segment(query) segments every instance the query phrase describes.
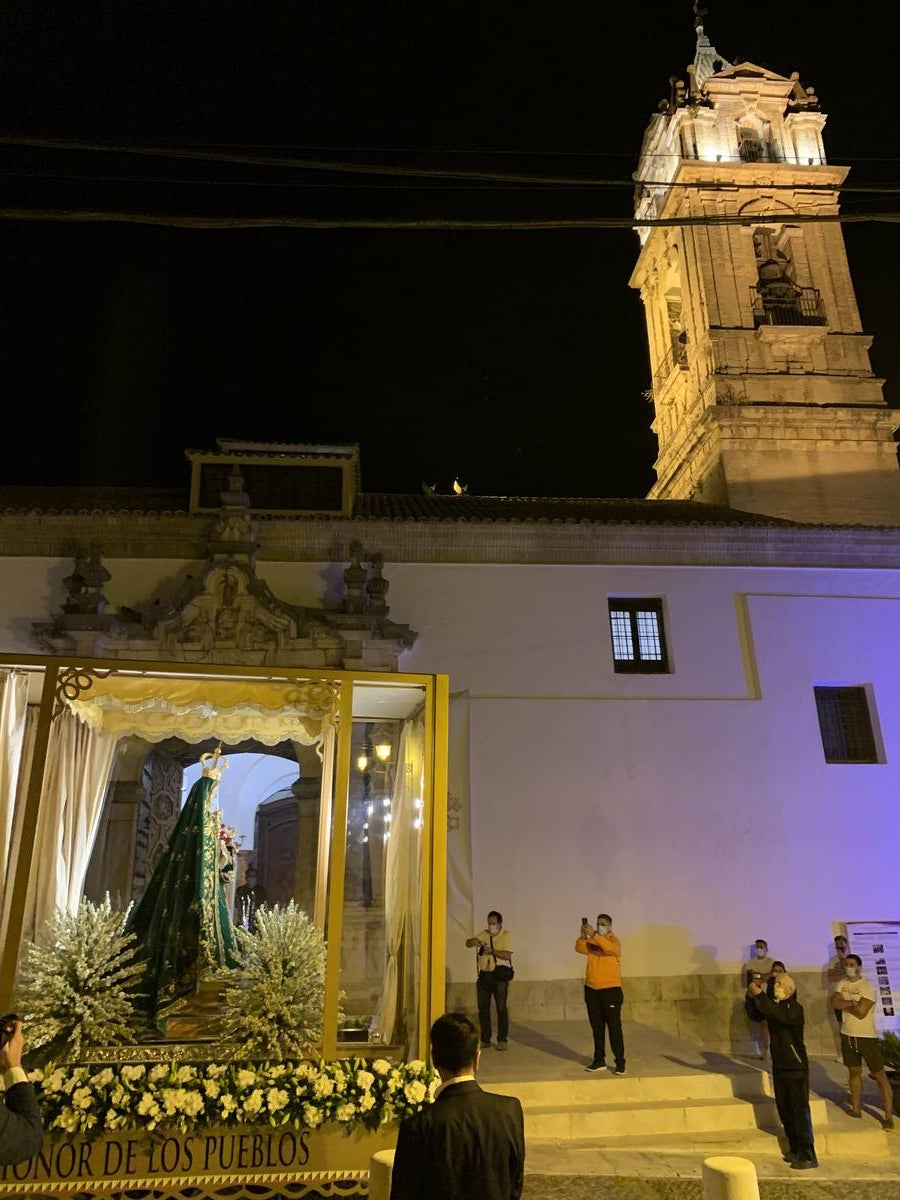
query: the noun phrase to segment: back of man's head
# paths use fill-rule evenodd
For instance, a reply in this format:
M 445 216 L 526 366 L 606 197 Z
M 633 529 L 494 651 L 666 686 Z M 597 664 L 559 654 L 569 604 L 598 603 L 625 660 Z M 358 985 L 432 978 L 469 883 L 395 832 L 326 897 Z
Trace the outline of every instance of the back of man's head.
M 469 1017 L 462 1013 L 448 1013 L 438 1018 L 431 1027 L 431 1047 L 434 1066 L 440 1070 L 459 1075 L 472 1067 L 476 1057 L 479 1039 L 478 1031 Z

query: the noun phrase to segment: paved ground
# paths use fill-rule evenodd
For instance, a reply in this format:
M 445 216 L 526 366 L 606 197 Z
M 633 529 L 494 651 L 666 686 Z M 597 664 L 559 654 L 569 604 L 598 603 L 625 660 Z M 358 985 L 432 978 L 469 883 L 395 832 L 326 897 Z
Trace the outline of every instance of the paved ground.
M 811 1092 L 829 1101 L 829 1133 L 846 1134 L 847 1149 L 821 1155 L 819 1171 L 799 1174 L 783 1163 L 773 1138 L 763 1135 L 702 1134 L 692 1138 L 671 1136 L 647 1147 L 647 1139 L 622 1139 L 614 1146 L 560 1142 L 529 1146 L 525 1200 L 701 1200 L 701 1160 L 711 1154 L 738 1153 L 757 1165 L 762 1200 L 844 1200 L 852 1195 L 853 1200 L 900 1200 L 900 1121 L 896 1135 L 882 1135 L 874 1083 L 867 1083 L 863 1100 L 867 1114 L 862 1123 L 845 1116 L 842 1110 L 846 1100 L 846 1069 L 830 1057 L 811 1060 Z M 480 1077 L 483 1084 L 583 1078 L 592 1042 L 587 1021 L 512 1024 L 508 1052 L 482 1051 Z M 766 1070 L 767 1063 L 711 1052 L 636 1023 L 625 1023 L 628 1076 L 646 1077 L 707 1072 L 743 1077 Z M 877 1135 L 867 1140 L 878 1143 L 878 1154 L 854 1152 L 852 1147 L 860 1132 Z M 600 1086 L 615 1088 L 616 1079 L 601 1077 Z

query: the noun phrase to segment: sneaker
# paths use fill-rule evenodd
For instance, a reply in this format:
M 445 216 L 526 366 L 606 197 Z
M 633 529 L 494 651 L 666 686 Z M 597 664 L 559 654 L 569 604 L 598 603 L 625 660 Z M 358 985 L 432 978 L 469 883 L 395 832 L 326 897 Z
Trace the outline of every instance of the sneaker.
M 797 1159 L 796 1153 L 792 1151 L 789 1151 L 782 1156 L 782 1161 L 789 1164 L 793 1164 Z
M 817 1161 L 801 1158 L 796 1158 L 790 1165 L 792 1169 L 800 1170 L 813 1169 L 818 1167 Z
M 508 1042 L 498 1042 L 496 1048 L 499 1051 L 508 1051 Z
M 855 1109 L 849 1107 L 845 1110 L 846 1114 L 852 1118 L 858 1119 L 862 1119 L 862 1114 L 861 1110 Z
M 492 1044 L 489 1040 L 488 1042 L 483 1041 L 479 1044 L 481 1049 L 487 1049 L 492 1048 Z
M 625 1067 L 623 1066 L 621 1067 L 616 1067 L 612 1074 L 618 1076 L 624 1076 L 626 1073 Z
M 595 1073 L 607 1070 L 606 1064 L 602 1062 L 598 1062 L 595 1060 L 590 1063 L 585 1069 L 589 1072 Z
M 895 1128 L 895 1123 L 892 1117 L 886 1117 L 882 1122 L 883 1129 L 887 1131 L 893 1131 Z

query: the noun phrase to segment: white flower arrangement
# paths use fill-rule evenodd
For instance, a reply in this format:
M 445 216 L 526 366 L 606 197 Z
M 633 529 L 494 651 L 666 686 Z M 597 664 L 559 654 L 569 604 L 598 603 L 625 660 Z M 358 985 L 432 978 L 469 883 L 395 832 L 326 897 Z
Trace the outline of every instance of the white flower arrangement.
M 258 909 L 255 917 L 256 927 L 252 933 L 239 926 L 234 928 L 242 966 L 227 973 L 231 984 L 225 994 L 227 1036 L 240 1043 L 246 1053 L 260 1052 L 288 1059 L 301 1059 L 321 1038 L 324 1000 L 326 945 L 321 932 L 292 900 L 285 906 Z
M 135 937 L 123 931 L 129 913 L 113 909 L 108 895 L 98 905 L 83 899 L 74 915 L 59 909 L 45 924 L 35 942 L 26 943 L 16 1002 L 28 1032 L 31 1051 L 42 1048 L 54 1058 L 82 1059 L 90 1046 L 126 1043 L 134 1041 L 135 994 L 144 968 L 135 961 Z
M 312 1130 L 329 1124 L 343 1127 L 348 1133 L 360 1126 L 371 1130 L 419 1111 L 432 1101 L 438 1081 L 432 1069 L 419 1059 L 408 1063 L 355 1058 L 326 1062 L 185 1065 L 176 1063 L 146 1067 L 140 1064 L 117 1067 L 62 1066 L 34 1073 L 47 1130 L 97 1137 L 110 1130 L 193 1130 L 210 1126 L 285 1125 Z

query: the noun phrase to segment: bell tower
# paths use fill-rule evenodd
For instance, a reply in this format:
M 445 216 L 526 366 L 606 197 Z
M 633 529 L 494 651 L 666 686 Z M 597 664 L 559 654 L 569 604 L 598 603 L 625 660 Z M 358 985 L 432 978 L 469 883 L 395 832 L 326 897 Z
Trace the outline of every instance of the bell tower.
M 840 190 L 849 169 L 827 164 L 822 136 L 825 118 L 813 87 L 748 62 L 732 64 L 717 53 L 697 15 L 697 50 L 685 81 L 675 79 L 646 131 L 636 181 L 635 217 L 662 224 L 637 226 L 642 248 L 630 285 L 640 290 L 647 321 L 658 454 L 652 498 L 701 500 L 805 522 L 900 525 L 900 474 L 894 433 L 899 418 L 887 407 L 868 358 L 872 340 L 862 329 L 838 216 Z

